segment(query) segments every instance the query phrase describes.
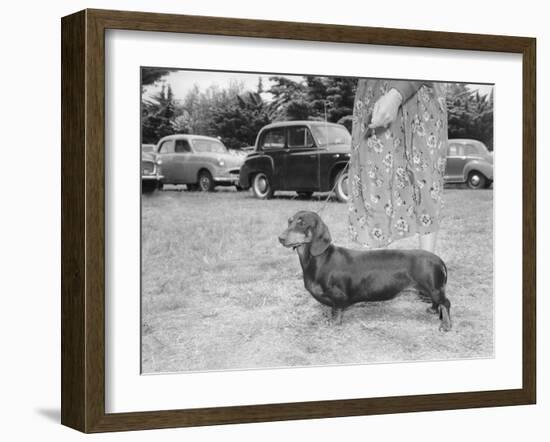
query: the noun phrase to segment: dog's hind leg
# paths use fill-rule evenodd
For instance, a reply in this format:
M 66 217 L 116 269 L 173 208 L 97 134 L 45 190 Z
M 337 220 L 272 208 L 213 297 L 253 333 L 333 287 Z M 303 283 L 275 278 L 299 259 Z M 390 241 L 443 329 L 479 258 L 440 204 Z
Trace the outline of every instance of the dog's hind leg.
M 450 310 L 451 304 L 448 298 L 446 298 L 443 290 L 441 290 L 440 301 L 438 307 L 439 313 L 439 317 L 441 321 L 440 325 L 439 330 L 447 332 L 452 329 L 452 322 L 450 314 Z
M 431 314 L 439 314 L 439 319 L 441 320 L 441 324 L 439 328 L 442 331 L 450 331 L 452 328 L 452 323 L 450 313 L 451 304 L 445 294 L 445 288 L 437 289 L 429 289 L 426 287 L 418 287 L 422 297 L 428 293 L 432 303 L 432 304 L 426 311 Z
M 413 287 L 418 291 L 418 295 L 420 299 L 426 302 L 431 302 L 431 306 L 426 309 L 426 312 L 430 314 L 437 314 L 439 311 L 438 307 L 439 305 L 439 296 L 433 296 L 433 289 L 424 284 L 417 284 L 417 285 Z
M 430 314 L 438 314 L 439 310 L 438 308 L 438 304 L 434 302 L 432 302 L 432 305 L 426 309 L 426 312 Z

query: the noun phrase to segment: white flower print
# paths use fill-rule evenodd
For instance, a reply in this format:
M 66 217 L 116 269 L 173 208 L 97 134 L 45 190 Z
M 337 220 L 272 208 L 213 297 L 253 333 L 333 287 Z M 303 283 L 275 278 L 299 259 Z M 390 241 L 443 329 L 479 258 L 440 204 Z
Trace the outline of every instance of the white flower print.
M 437 164 L 437 168 L 439 169 L 440 173 L 444 173 L 446 165 L 446 158 L 444 157 L 442 157 L 438 159 Z
M 424 179 L 420 179 L 422 180 L 417 180 L 417 184 L 420 189 L 423 189 L 426 184 L 426 180 Z
M 403 235 L 409 231 L 409 225 L 401 216 L 397 221 L 395 225 L 396 230 L 398 231 L 400 235 Z
M 424 213 L 420 215 L 419 220 L 422 225 L 426 227 L 432 224 L 432 220 L 431 216 L 427 213 Z
M 383 144 L 381 140 L 376 137 L 376 135 L 373 135 L 368 139 L 367 143 L 367 147 L 377 153 L 381 153 L 383 149 Z
M 389 154 L 388 152 L 384 158 L 383 163 L 388 169 L 391 169 L 393 166 L 393 156 L 391 152 Z
M 385 236 L 382 229 L 379 227 L 374 227 L 371 231 L 371 235 L 375 240 L 380 241 L 384 241 L 385 237 Z

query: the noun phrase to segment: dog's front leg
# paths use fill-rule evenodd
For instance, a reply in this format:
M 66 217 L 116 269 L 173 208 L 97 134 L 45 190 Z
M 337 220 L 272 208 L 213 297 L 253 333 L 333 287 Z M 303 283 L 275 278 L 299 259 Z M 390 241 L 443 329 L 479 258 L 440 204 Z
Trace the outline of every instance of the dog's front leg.
M 335 325 L 341 325 L 343 320 L 343 313 L 344 309 L 342 308 L 337 307 L 333 306 L 331 311 L 332 315 L 332 320 Z

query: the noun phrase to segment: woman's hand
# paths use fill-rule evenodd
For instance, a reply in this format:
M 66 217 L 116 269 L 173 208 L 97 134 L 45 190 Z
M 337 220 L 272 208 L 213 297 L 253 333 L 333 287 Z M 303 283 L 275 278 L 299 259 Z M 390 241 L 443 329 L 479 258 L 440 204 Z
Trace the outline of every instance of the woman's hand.
M 399 108 L 402 102 L 402 95 L 395 89 L 390 89 L 389 91 L 378 99 L 374 106 L 371 121 L 368 128 L 386 127 L 396 119 Z

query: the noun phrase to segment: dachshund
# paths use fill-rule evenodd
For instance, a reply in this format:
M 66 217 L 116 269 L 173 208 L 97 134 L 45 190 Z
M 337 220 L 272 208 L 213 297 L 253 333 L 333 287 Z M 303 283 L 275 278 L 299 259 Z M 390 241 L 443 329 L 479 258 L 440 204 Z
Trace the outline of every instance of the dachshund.
M 412 288 L 417 290 L 421 298 L 431 301 L 432 305 L 427 311 L 433 314 L 439 314 L 441 331 L 450 331 L 452 327 L 450 312 L 450 302 L 444 293 L 447 280 L 447 269 L 445 263 L 435 254 L 421 250 L 405 250 L 385 249 L 366 251 L 351 250 L 333 245 L 328 227 L 315 212 L 300 211 L 288 220 L 288 227 L 279 237 L 280 243 L 285 247 L 297 250 L 303 273 L 305 288 L 316 300 L 332 309 L 332 318 L 336 324 L 341 324 L 344 310 L 351 305 L 360 302 L 384 301 L 392 299 L 405 289 Z

